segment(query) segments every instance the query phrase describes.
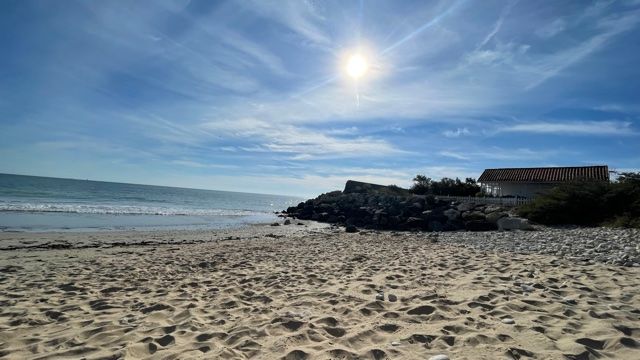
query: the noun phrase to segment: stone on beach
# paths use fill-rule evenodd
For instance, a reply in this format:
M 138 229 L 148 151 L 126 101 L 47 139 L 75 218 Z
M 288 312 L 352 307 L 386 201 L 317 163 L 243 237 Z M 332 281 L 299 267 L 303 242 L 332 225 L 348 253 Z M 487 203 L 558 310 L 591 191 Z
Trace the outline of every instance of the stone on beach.
M 428 360 L 448 360 L 450 359 L 447 355 L 441 354 L 437 355 L 435 355 L 430 357 Z
M 534 230 L 533 226 L 531 225 L 527 219 L 520 218 L 514 217 L 503 217 L 497 220 L 498 229 L 501 231 L 506 230 Z
M 353 225 L 348 225 L 345 227 L 345 231 L 348 233 L 354 233 L 358 232 L 358 228 Z

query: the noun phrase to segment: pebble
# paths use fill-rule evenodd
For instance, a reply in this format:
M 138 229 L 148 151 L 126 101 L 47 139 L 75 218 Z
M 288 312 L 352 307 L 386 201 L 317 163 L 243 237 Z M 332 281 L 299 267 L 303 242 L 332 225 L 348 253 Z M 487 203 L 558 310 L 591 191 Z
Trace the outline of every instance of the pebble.
M 504 318 L 506 319 L 502 319 L 502 323 L 507 324 L 515 324 L 515 320 L 510 318 Z
M 447 355 L 441 354 L 437 355 L 436 355 L 429 358 L 428 360 L 448 360 L 450 359 Z
M 528 285 L 522 284 L 521 287 L 522 291 L 525 292 L 533 292 L 535 290 L 534 287 Z
M 393 294 L 389 294 L 388 296 L 388 300 L 391 302 L 396 302 L 398 300 L 397 296 Z
M 519 231 L 503 232 L 449 232 L 441 233 L 439 237 L 440 242 L 460 245 L 486 251 L 493 251 L 523 254 L 553 255 L 575 262 L 584 262 L 588 264 L 603 263 L 610 265 L 625 266 L 640 266 L 640 247 L 637 240 L 640 236 L 640 229 L 592 228 L 552 228 L 540 227 L 538 231 L 524 232 Z

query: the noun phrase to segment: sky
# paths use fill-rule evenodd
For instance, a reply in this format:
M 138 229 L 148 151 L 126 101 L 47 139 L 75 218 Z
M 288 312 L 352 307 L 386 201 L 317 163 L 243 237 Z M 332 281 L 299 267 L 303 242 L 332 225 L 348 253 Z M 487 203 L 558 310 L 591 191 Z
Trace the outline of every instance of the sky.
M 478 177 L 484 168 L 605 165 L 620 172 L 640 169 L 640 1 L 475 1 L 467 0 L 425 1 L 263 1 L 177 1 L 55 1 L 5 0 L 0 3 L 0 172 L 9 173 L 303 196 L 307 197 L 342 188 L 347 179 L 408 186 L 416 173 L 433 177 Z M 351 78 L 346 71 L 348 59 L 358 53 L 369 66 L 362 78 Z

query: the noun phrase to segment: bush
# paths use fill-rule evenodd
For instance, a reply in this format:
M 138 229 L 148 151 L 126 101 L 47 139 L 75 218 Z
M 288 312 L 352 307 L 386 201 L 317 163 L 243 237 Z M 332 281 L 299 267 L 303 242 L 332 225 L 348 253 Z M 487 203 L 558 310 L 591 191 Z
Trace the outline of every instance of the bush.
M 531 203 L 521 206 L 518 210 L 519 215 L 540 223 L 550 225 L 569 224 L 595 226 L 602 225 L 621 227 L 640 227 L 640 174 L 626 173 L 620 176 L 617 182 L 612 183 L 600 182 L 580 182 L 564 184 L 554 188 L 549 192 L 536 198 Z
M 476 196 L 476 194 L 480 192 L 481 189 L 474 178 L 466 178 L 464 182 L 463 182 L 458 178 L 453 179 L 445 177 L 439 181 L 435 181 L 430 178 L 428 178 L 424 175 L 415 175 L 417 176 L 413 179 L 414 183 L 410 190 L 412 193 L 420 195 L 428 194 L 439 195 L 462 196 Z

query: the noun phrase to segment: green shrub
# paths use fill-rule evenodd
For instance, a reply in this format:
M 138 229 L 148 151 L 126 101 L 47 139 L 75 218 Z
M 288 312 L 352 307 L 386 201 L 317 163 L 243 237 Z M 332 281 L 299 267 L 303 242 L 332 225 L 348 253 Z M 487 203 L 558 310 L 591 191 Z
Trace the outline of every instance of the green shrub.
M 602 182 L 580 182 L 564 184 L 554 188 L 549 192 L 536 198 L 533 202 L 522 206 L 518 209 L 519 215 L 540 223 L 550 225 L 569 224 L 595 226 L 602 225 L 621 227 L 640 227 L 640 174 L 626 173 L 620 176 L 617 182 L 610 183 Z
M 428 194 L 458 196 L 474 196 L 482 190 L 474 178 L 467 178 L 463 181 L 458 178 L 453 179 L 445 177 L 438 181 L 435 181 L 423 175 L 415 175 L 417 176 L 413 179 L 414 183 L 410 190 L 412 193 L 420 195 Z

